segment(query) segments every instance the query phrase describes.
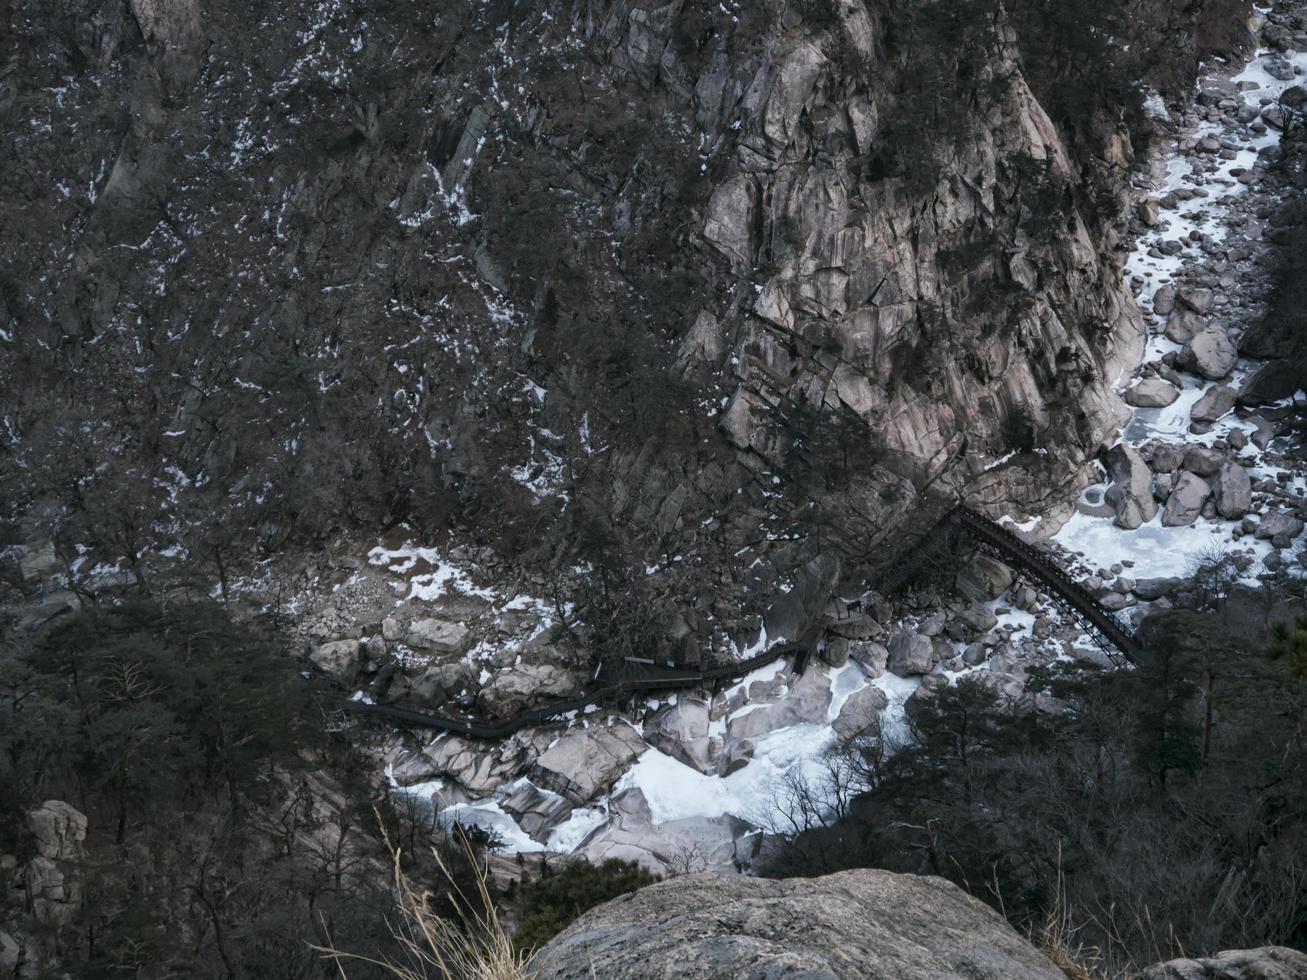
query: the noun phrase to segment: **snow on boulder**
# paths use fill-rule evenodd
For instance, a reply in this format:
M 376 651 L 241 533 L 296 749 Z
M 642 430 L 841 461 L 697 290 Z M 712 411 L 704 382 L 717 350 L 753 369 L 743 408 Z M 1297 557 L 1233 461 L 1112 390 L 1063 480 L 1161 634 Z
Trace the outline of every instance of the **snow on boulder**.
M 1167 526 L 1186 526 L 1192 524 L 1201 513 L 1204 504 L 1211 494 L 1211 487 L 1205 480 L 1189 471 L 1183 471 L 1179 476 L 1167 500 L 1162 516 L 1162 525 Z
M 889 671 L 901 677 L 907 677 L 928 674 L 934 667 L 934 649 L 930 638 L 908 631 L 900 631 L 890 641 L 888 647 L 889 655 L 887 665 Z
M 1114 509 L 1116 525 L 1124 529 L 1132 530 L 1151 520 L 1156 515 L 1157 505 L 1153 495 L 1151 471 L 1139 453 L 1133 447 L 1123 444 L 1119 444 L 1107 452 L 1105 463 L 1112 482 L 1105 495 L 1105 500 Z

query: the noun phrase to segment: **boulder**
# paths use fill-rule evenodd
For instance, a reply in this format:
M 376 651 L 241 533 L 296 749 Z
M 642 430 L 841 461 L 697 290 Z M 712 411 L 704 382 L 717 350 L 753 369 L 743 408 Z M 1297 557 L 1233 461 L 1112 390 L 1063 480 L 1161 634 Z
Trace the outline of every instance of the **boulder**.
M 1237 350 L 1223 329 L 1216 326 L 1208 326 L 1186 343 L 1177 357 L 1177 365 L 1211 380 L 1220 380 L 1229 375 L 1237 362 Z
M 908 631 L 900 631 L 888 643 L 888 653 L 887 670 L 901 677 L 907 677 L 926 674 L 932 670 L 934 665 L 933 645 L 930 638 Z
M 1149 465 L 1156 473 L 1169 473 L 1181 467 L 1184 459 L 1184 447 L 1176 444 L 1159 442 L 1149 445 Z
M 1177 479 L 1163 511 L 1161 523 L 1165 526 L 1185 526 L 1193 523 L 1201 513 L 1203 505 L 1211 494 L 1211 488 L 1205 480 L 1189 471 L 1184 471 Z
M 59 800 L 47 800 L 39 807 L 27 813 L 27 825 L 34 838 L 37 852 L 40 856 L 54 860 L 67 860 L 79 857 L 86 837 L 88 822 L 86 816 L 66 802 Z
M 532 781 L 566 798 L 575 804 L 583 805 L 609 789 L 613 784 L 648 747 L 634 728 L 622 721 L 609 725 L 596 725 L 585 729 L 569 731 L 557 739 L 531 766 Z
M 1167 577 L 1156 577 L 1154 578 L 1143 578 L 1136 580 L 1133 590 L 1134 594 L 1139 598 L 1146 601 L 1152 601 L 1172 594 L 1182 588 L 1185 583 L 1184 579 Z
M 1290 513 L 1282 510 L 1277 510 L 1264 515 L 1254 531 L 1256 539 L 1271 539 L 1282 536 L 1292 539 L 1297 537 L 1304 530 L 1304 523 Z
M 709 704 L 705 701 L 678 696 L 677 703 L 658 708 L 644 721 L 643 728 L 645 740 L 654 747 L 690 766 L 704 772 L 709 768 L 711 749 L 709 738 Z
M 538 841 L 544 842 L 552 829 L 567 818 L 573 810 L 572 804 L 557 794 L 542 790 L 527 780 L 521 780 L 509 795 L 500 802 L 501 808 L 512 816 L 525 833 Z
M 23 871 L 26 898 L 33 915 L 38 922 L 44 925 L 59 927 L 67 924 L 75 913 L 80 897 L 77 879 L 62 868 L 52 859 L 38 855 L 29 861 Z
M 979 602 L 991 601 L 1001 596 L 1012 584 L 1015 579 L 1013 572 L 1008 566 L 997 560 L 986 555 L 977 555 L 959 570 L 955 583 L 955 587 L 959 594 L 970 601 Z
M 841 707 L 833 725 L 834 730 L 839 738 L 846 741 L 857 736 L 870 733 L 878 734 L 880 715 L 888 703 L 888 697 L 882 690 L 874 686 L 868 685 L 849 696 Z
M 433 617 L 414 621 L 409 627 L 405 640 L 408 646 L 421 650 L 448 655 L 460 655 L 468 650 L 470 645 L 468 628 L 463 624 Z
M 1167 316 L 1175 309 L 1176 291 L 1172 285 L 1164 285 L 1155 291 L 1152 300 L 1153 312 L 1160 316 Z
M 1233 409 L 1237 396 L 1235 389 L 1226 385 L 1215 385 L 1205 392 L 1191 409 L 1190 416 L 1192 421 L 1200 423 L 1213 423 Z
M 550 664 L 520 664 L 495 673 L 478 695 L 478 703 L 486 713 L 496 717 L 507 717 L 517 713 L 527 707 L 542 701 L 568 698 L 578 693 L 580 685 L 575 675 L 569 670 Z
M 1214 291 L 1209 287 L 1186 286 L 1180 288 L 1177 292 L 1176 297 L 1179 303 L 1190 310 L 1199 314 L 1205 314 L 1211 309 L 1214 299 Z
M 400 787 L 442 779 L 452 780 L 476 798 L 489 796 L 507 781 L 518 776 L 522 767 L 518 751 L 508 742 L 496 744 L 444 734 L 420 751 L 404 751 L 390 762 L 390 775 Z
M 1125 529 L 1134 529 L 1152 520 L 1156 513 L 1157 505 L 1152 493 L 1152 473 L 1138 452 L 1132 447 L 1125 444 L 1118 444 L 1108 451 L 1105 461 L 1112 484 L 1105 493 L 1105 500 L 1114 509 L 1116 525 Z
M 338 683 L 345 686 L 352 685 L 358 670 L 360 658 L 360 641 L 355 639 L 333 641 L 322 644 L 315 648 L 310 655 L 311 662 Z
M 1300 980 L 1307 975 L 1307 954 L 1287 947 L 1268 946 L 1258 948 L 1218 952 L 1212 956 L 1195 959 L 1181 958 L 1155 964 L 1145 968 L 1139 975 L 1139 980 Z
M 819 647 L 818 653 L 821 660 L 828 665 L 834 667 L 843 667 L 850 659 L 850 641 L 842 636 L 830 634 Z
M 1216 509 L 1221 516 L 1229 520 L 1241 518 L 1248 512 L 1251 506 L 1251 482 L 1246 469 L 1236 461 L 1228 461 L 1222 466 L 1214 486 Z
M 437 664 L 427 667 L 418 678 L 408 683 L 407 690 L 395 690 L 391 698 L 403 696 L 418 704 L 433 707 L 444 703 L 464 691 L 477 687 L 479 669 L 470 664 L 457 661 L 449 664 Z
M 823 670 L 810 669 L 794 680 L 788 691 L 777 701 L 747 708 L 729 719 L 727 726 L 727 736 L 731 739 L 751 738 L 774 731 L 800 724 L 825 724 L 832 697 L 830 678 Z
M 868 678 L 876 678 L 885 672 L 888 663 L 889 653 L 888 648 L 879 643 L 867 641 L 852 644 L 850 650 L 850 657 L 863 671 Z
M 1179 396 L 1177 389 L 1167 382 L 1158 378 L 1145 378 L 1126 391 L 1123 397 L 1126 403 L 1132 407 L 1145 408 L 1165 407 L 1173 403 Z
M 1204 330 L 1208 325 L 1206 318 L 1189 309 L 1177 308 L 1169 315 L 1164 335 L 1173 342 L 1183 344 L 1189 341 Z
M 1183 467 L 1186 471 L 1205 478 L 1215 476 L 1224 464 L 1226 460 L 1225 455 L 1218 450 L 1203 445 L 1192 445 L 1186 447 L 1183 460 Z
M 26 547 L 18 562 L 19 570 L 24 583 L 31 584 L 51 577 L 62 569 L 62 563 L 57 556 L 53 541 L 46 540 Z
M 994 629 L 997 625 L 997 618 L 988 606 L 978 603 L 974 603 L 955 613 L 955 618 L 975 633 L 985 633 Z
M 590 910 L 541 949 L 536 964 L 541 980 L 741 980 L 757 978 L 812 978 L 876 980 L 937 980 L 951 976 L 973 980 L 1065 980 L 1063 974 L 1009 925 L 1000 914 L 944 879 L 861 869 L 815 878 L 768 879 L 736 875 L 696 874 L 671 878 Z
M 825 554 L 810 560 L 800 570 L 790 591 L 777 597 L 764 613 L 764 622 L 769 638 L 795 640 L 804 634 L 815 618 L 825 609 L 840 575 L 840 561 L 834 554 Z

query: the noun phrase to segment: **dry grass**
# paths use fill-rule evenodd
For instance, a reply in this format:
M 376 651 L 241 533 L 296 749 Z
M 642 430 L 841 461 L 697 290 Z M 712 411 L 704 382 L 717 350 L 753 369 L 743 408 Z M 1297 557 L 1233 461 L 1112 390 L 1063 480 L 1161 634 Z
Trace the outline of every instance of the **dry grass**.
M 1028 932 L 1028 939 L 1071 980 L 1106 980 L 1110 975 L 1105 969 L 1101 951 L 1096 947 L 1087 945 L 1079 939 L 1081 926 L 1073 922 L 1065 896 L 1062 874 L 1059 868 L 1055 899 L 1050 906 L 1042 924 Z
M 386 837 L 386 844 L 392 857 L 398 913 L 389 925 L 397 955 L 380 959 L 354 954 L 327 946 L 313 948 L 335 962 L 343 979 L 348 980 L 347 963 L 354 960 L 378 966 L 398 980 L 531 980 L 538 975 L 531 963 L 532 956 L 516 950 L 497 914 L 483 868 L 465 839 L 461 842 L 472 867 L 476 868 L 476 892 L 468 897 L 458 885 L 454 873 L 438 850 L 433 848 L 434 858 L 450 890 L 447 899 L 457 912 L 454 920 L 437 915 L 432 908 L 433 894 L 417 886 L 402 870 L 399 849 Z

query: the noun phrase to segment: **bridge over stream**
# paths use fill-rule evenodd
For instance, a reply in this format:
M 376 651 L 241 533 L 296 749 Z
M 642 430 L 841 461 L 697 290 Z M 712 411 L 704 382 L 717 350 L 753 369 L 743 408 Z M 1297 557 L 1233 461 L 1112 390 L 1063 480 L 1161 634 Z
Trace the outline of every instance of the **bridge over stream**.
M 950 511 L 912 544 L 876 586 L 882 595 L 893 594 L 930 566 L 932 561 L 966 543 L 1002 561 L 1025 576 L 1075 620 L 1094 639 L 1116 666 L 1139 662 L 1144 650 L 1134 633 L 1059 566 L 1052 554 L 1027 542 L 1008 529 L 963 505 Z M 681 665 L 629 658 L 619 666 L 603 665 L 577 697 L 545 703 L 503 720 L 443 716 L 401 706 L 348 701 L 342 706 L 349 712 L 478 739 L 502 739 L 529 725 L 543 723 L 642 691 L 686 689 L 722 680 L 735 679 L 786 656 L 793 656 L 795 672 L 802 672 L 818 640 L 815 631 L 801 641 L 779 645 L 743 661 L 713 662 L 702 665 Z

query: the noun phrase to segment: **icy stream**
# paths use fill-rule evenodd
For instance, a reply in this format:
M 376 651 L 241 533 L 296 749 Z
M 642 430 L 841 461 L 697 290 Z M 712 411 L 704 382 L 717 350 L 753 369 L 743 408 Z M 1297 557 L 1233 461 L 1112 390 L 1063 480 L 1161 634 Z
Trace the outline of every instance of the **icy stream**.
M 1108 567 L 1123 561 L 1134 562 L 1129 571 L 1134 578 L 1183 577 L 1202 559 L 1218 551 L 1247 553 L 1254 559 L 1245 580 L 1254 584 L 1263 558 L 1272 551 L 1271 542 L 1247 536 L 1231 544 L 1228 523 L 1202 519 L 1189 526 L 1163 526 L 1161 508 L 1152 520 L 1136 530 L 1119 529 L 1101 507 L 1107 483 L 1101 482 L 1085 489 L 1078 512 L 1052 537 L 1054 541 L 1082 557 L 1090 568 Z M 1279 142 L 1279 131 L 1270 127 L 1263 135 L 1230 133 L 1219 123 L 1207 120 L 1178 134 L 1162 161 L 1161 177 L 1152 195 L 1163 200 L 1176 190 L 1197 190 L 1199 194 L 1159 208 L 1158 223 L 1167 240 L 1187 241 L 1193 231 L 1219 242 L 1227 239 L 1231 221 L 1238 220 L 1233 205 L 1250 190 L 1237 176 L 1251 169 L 1260 151 Z M 1215 422 L 1208 433 L 1190 433 L 1190 410 L 1207 391 L 1222 383 L 1238 388 L 1252 368 L 1242 359 L 1229 380 L 1211 382 L 1191 373 L 1179 372 L 1185 383 L 1177 400 L 1164 408 L 1134 408 L 1120 440 L 1137 448 L 1153 441 L 1209 445 L 1239 429 L 1251 437 L 1257 427 L 1230 412 Z M 1206 256 L 1190 246 L 1173 255 L 1158 254 L 1153 234 L 1140 235 L 1126 264 L 1125 275 L 1145 317 L 1149 332 L 1142 362 L 1154 361 L 1182 347 L 1162 334 L 1166 318 L 1151 312 L 1151 297 L 1160 286 L 1178 283 L 1186 270 Z M 1307 71 L 1307 52 L 1276 53 L 1261 48 L 1230 82 L 1257 86 L 1239 92 L 1238 99 L 1255 108 L 1303 79 L 1279 80 L 1266 70 L 1271 61 L 1287 60 L 1297 72 Z M 1193 162 L 1201 157 L 1196 149 L 1182 150 L 1180 144 L 1210 138 L 1237 143 L 1233 158 L 1203 157 L 1217 164 L 1215 171 L 1198 171 Z M 1240 455 L 1253 479 L 1271 474 L 1259 466 L 1263 452 L 1250 440 Z M 1136 379 L 1123 379 L 1123 391 Z M 1302 483 L 1300 478 L 1288 484 L 1291 488 Z

